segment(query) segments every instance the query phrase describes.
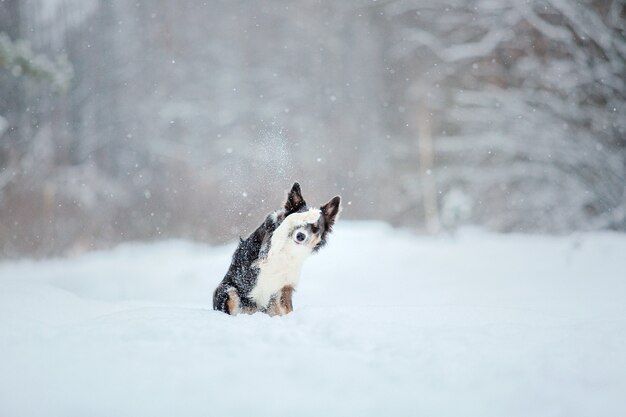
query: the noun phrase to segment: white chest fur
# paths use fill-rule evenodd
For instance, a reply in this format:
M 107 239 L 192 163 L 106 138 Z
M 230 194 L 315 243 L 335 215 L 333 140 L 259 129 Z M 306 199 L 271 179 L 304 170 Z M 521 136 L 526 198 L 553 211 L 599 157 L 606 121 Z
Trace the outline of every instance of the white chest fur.
M 305 260 L 312 252 L 310 247 L 295 243 L 290 235 L 294 228 L 312 221 L 316 221 L 319 216 L 319 210 L 295 214 L 288 216 L 274 232 L 271 239 L 269 251 L 267 257 L 259 261 L 257 265 L 260 270 L 255 287 L 251 291 L 249 295 L 259 307 L 267 307 L 273 295 L 277 294 L 283 287 L 288 286 L 296 287 L 299 281 L 302 267 Z

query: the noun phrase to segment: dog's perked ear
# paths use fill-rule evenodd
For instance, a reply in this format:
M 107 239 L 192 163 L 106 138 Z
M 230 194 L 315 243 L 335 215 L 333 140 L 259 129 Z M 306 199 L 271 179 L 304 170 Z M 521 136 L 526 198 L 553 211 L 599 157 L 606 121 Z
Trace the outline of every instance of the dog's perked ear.
M 334 224 L 337 217 L 341 210 L 340 202 L 341 200 L 340 196 L 336 196 L 324 205 L 320 207 L 327 228 L 330 229 Z
M 290 214 L 296 212 L 306 205 L 306 203 L 302 196 L 300 186 L 298 182 L 295 182 L 292 187 L 289 193 L 288 192 L 287 200 L 284 207 L 287 213 Z

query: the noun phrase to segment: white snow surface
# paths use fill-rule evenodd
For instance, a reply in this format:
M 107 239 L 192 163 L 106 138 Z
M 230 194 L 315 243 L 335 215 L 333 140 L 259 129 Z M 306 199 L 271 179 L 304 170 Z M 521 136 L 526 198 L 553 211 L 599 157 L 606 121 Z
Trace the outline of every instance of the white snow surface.
M 0 416 L 478 416 L 626 416 L 626 235 L 607 233 L 581 234 L 566 237 L 495 235 L 470 228 L 448 237 L 419 237 L 376 223 L 341 221 L 326 248 L 306 261 L 291 315 L 271 318 L 261 314 L 231 317 L 211 310 L 212 291 L 226 272 L 234 245 L 211 247 L 179 241 L 150 244 L 127 244 L 110 251 L 95 252 L 68 259 L 0 263 Z

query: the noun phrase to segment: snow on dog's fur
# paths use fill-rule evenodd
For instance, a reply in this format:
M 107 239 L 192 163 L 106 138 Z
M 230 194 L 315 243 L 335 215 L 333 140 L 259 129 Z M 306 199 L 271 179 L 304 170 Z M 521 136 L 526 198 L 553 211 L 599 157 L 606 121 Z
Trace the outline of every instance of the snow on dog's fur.
M 268 215 L 263 223 L 245 240 L 241 239 L 232 259 L 230 267 L 224 278 L 215 291 L 213 298 L 213 309 L 230 314 L 264 312 L 270 315 L 282 315 L 293 311 L 292 295 L 299 281 L 301 269 L 305 259 L 325 245 L 340 210 L 340 197 L 336 196 L 320 208 L 308 208 L 302 196 L 299 184 L 294 183 L 283 209 L 274 212 Z

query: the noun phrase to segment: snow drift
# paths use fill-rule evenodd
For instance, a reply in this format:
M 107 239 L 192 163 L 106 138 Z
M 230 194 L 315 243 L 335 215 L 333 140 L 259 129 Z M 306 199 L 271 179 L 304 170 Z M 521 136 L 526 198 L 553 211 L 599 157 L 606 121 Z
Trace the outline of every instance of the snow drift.
M 379 224 L 345 222 L 338 226 L 327 248 L 306 262 L 300 287 L 294 298 L 295 311 L 288 316 L 271 318 L 264 315 L 230 317 L 211 310 L 211 292 L 225 273 L 234 245 L 215 248 L 180 241 L 131 245 L 70 259 L 0 263 L 0 416 L 261 416 L 408 415 L 449 416 L 626 416 L 626 280 L 626 236 L 621 234 L 583 234 L 566 237 L 495 235 L 469 229 L 454 237 L 416 237 Z

